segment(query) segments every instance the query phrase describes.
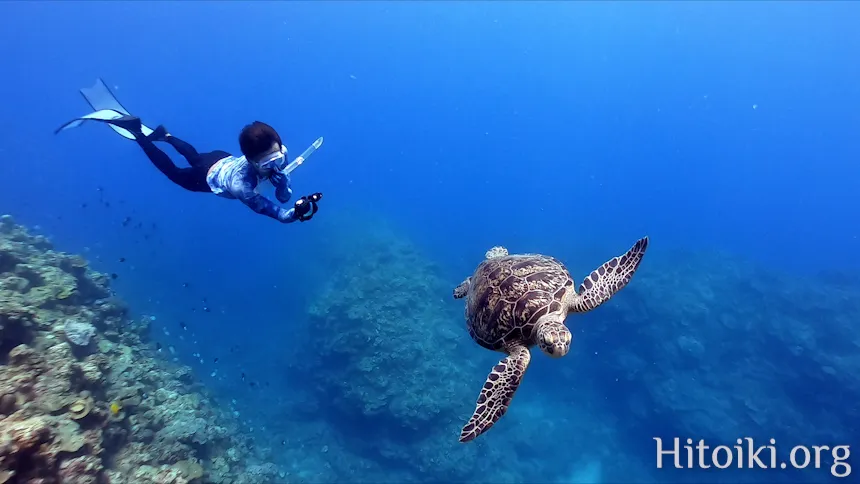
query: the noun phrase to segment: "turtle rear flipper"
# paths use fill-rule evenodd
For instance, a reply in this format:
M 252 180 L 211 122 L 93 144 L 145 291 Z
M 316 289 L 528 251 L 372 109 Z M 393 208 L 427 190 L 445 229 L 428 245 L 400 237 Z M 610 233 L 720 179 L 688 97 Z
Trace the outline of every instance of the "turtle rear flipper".
M 584 312 L 594 309 L 606 301 L 628 284 L 641 262 L 649 243 L 649 238 L 646 236 L 639 240 L 624 254 L 609 260 L 586 277 L 578 288 L 577 294 L 572 294 L 568 304 L 571 312 Z
M 519 344 L 510 348 L 509 355 L 492 368 L 476 402 L 476 408 L 472 416 L 462 430 L 459 441 L 466 442 L 473 440 L 493 426 L 506 412 L 530 362 L 530 352 L 526 346 Z

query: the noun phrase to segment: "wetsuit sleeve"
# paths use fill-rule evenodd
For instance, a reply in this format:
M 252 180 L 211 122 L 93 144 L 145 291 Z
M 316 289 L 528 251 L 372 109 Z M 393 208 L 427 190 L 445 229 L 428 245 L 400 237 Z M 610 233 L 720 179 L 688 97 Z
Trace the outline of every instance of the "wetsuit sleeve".
M 282 203 L 286 203 L 290 200 L 292 193 L 291 186 L 290 188 L 291 181 L 289 175 L 285 175 L 279 172 L 276 172 L 271 175 L 270 180 L 273 186 L 276 188 L 275 193 L 276 198 Z
M 268 216 L 284 223 L 290 223 L 295 221 L 294 209 L 285 210 L 277 204 L 256 192 L 255 189 L 258 182 L 256 177 L 250 177 L 238 178 L 231 182 L 230 188 L 231 194 L 256 213 Z

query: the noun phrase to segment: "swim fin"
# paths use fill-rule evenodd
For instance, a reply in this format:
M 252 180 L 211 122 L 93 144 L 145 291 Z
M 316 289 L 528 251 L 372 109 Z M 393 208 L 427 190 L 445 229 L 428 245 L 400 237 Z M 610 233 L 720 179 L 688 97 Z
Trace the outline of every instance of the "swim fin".
M 120 128 L 133 134 L 136 138 L 142 136 L 142 124 L 140 118 L 129 115 L 104 121 L 112 127 Z
M 58 128 L 55 133 L 79 126 L 89 120 L 106 123 L 118 134 L 128 139 L 135 140 L 135 135 L 123 126 L 136 127 L 135 123 L 129 124 L 129 119 L 120 119 L 134 117 L 122 105 L 101 78 L 98 78 L 92 87 L 79 89 L 88 104 L 96 111 L 87 115 L 71 120 Z M 146 136 L 152 134 L 153 130 L 140 123 L 140 133 Z

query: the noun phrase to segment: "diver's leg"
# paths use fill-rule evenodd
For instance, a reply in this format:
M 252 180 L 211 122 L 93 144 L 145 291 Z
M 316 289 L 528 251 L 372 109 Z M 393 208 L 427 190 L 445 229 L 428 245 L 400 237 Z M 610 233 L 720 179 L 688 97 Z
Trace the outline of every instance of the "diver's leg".
M 205 182 L 205 171 L 202 176 L 203 183 L 201 185 L 201 170 L 195 167 L 189 168 L 180 168 L 176 166 L 168 155 L 155 146 L 152 141 L 144 137 L 138 137 L 137 142 L 147 156 L 156 168 L 160 171 L 170 180 L 174 183 L 190 191 L 209 191 L 208 186 Z
M 217 162 L 225 158 L 232 156 L 231 154 L 224 151 L 218 150 L 213 151 L 200 154 L 198 158 L 198 164 L 195 166 L 202 166 L 208 169 Z
M 169 144 L 188 161 L 189 165 L 195 166 L 200 164 L 198 159 L 200 155 L 196 149 L 191 144 L 168 133 L 164 125 L 158 125 L 148 137 L 148 139 L 154 142 L 157 141 L 165 142 Z
M 195 166 L 197 163 L 200 155 L 192 145 L 172 135 L 168 135 L 162 140 L 169 144 L 188 161 L 190 165 Z
M 158 129 L 159 135 L 154 131 L 151 136 L 144 136 L 141 129 L 142 124 L 139 118 L 132 116 L 122 116 L 122 117 L 104 121 L 129 131 L 134 135 L 135 140 L 158 170 L 174 183 L 188 190 L 193 191 L 212 192 L 206 181 L 209 167 L 202 163 L 188 168 L 180 168 L 176 166 L 168 155 L 155 146 L 154 140 L 160 139 L 159 133 L 166 133 L 162 126 Z M 192 159 L 196 162 L 203 158 L 199 155 Z
M 172 135 L 168 135 L 161 140 L 168 143 L 184 157 L 192 167 L 199 168 L 204 168 L 207 170 L 218 161 L 231 155 L 229 153 L 219 150 L 204 153 L 200 153 L 190 144 Z

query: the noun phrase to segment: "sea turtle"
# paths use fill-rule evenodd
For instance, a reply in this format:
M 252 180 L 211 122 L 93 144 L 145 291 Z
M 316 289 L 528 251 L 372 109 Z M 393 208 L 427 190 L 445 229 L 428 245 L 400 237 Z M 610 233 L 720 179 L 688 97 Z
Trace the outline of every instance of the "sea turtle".
M 505 414 L 530 362 L 530 347 L 536 345 L 549 356 L 557 358 L 568 354 L 572 335 L 564 323 L 568 314 L 574 312 L 586 312 L 599 306 L 628 284 L 638 267 L 650 242 L 647 236 L 637 241 L 625 254 L 607 261 L 585 278 L 576 292 L 574 281 L 564 264 L 552 257 L 539 254 L 509 255 L 505 247 L 495 247 L 486 252 L 485 257 L 473 274 L 453 290 L 454 299 L 465 298 L 465 314 L 469 335 L 483 348 L 508 354 L 490 372 L 477 400 L 473 415 L 462 429 L 459 442 L 469 442 L 485 432 Z

